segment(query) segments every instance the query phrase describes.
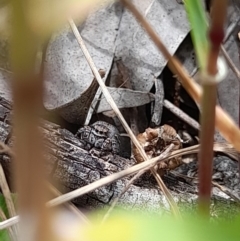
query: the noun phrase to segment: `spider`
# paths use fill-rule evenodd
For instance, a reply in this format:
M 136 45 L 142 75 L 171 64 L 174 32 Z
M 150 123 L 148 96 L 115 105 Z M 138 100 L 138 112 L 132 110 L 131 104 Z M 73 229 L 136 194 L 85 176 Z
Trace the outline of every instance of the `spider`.
M 77 131 L 76 136 L 81 140 L 79 141 L 83 144 L 83 148 L 98 156 L 101 156 L 112 153 L 111 154 L 115 155 L 120 153 L 120 144 L 119 133 L 116 127 L 110 124 L 103 121 L 98 121 L 89 126 L 85 126 L 81 128 Z

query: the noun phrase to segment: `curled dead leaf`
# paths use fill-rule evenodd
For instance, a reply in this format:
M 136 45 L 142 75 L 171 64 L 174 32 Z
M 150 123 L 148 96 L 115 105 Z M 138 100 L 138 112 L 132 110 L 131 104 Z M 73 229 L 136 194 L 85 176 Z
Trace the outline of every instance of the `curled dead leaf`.
M 137 137 L 137 139 L 145 151 L 149 159 L 158 156 L 163 152 L 165 151 L 167 147 L 171 144 L 175 144 L 173 150 L 177 150 L 182 148 L 182 141 L 181 139 L 174 128 L 168 125 L 163 125 L 163 126 L 155 128 L 147 128 L 144 133 L 140 133 Z M 178 158 L 173 158 L 163 162 L 160 162 L 156 168 L 160 175 L 162 175 L 163 174 L 165 170 L 170 170 L 174 169 L 182 163 L 182 158 L 180 157 L 176 157 Z M 133 147 L 133 153 L 134 157 L 138 164 L 139 163 L 144 161 L 144 160 L 139 152 L 136 147 Z

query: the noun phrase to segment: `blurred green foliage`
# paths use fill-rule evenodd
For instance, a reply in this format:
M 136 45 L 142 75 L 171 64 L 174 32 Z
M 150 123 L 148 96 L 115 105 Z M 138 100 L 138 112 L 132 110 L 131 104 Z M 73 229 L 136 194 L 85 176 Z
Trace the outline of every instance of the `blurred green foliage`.
M 196 53 L 197 57 L 198 63 L 201 69 L 205 69 L 207 61 L 207 57 L 209 46 L 209 42 L 207 36 L 208 27 L 206 13 L 200 0 L 185 0 L 184 3 L 189 21 L 190 24 L 192 29 L 191 32 L 192 39 Z
M 216 241 L 224 241 L 228 240 L 235 241 L 240 240 L 240 232 L 239 228 L 240 224 L 240 217 L 231 222 L 227 221 L 215 222 L 210 221 L 202 217 L 196 216 L 194 217 L 189 215 L 182 220 L 177 220 L 170 217 L 162 217 L 155 215 L 146 217 L 145 215 L 119 214 L 119 211 L 116 215 L 112 215 L 104 224 L 101 225 L 93 220 L 94 225 L 81 230 L 80 232 L 83 239 L 80 240 L 91 241 L 123 241 L 127 240 L 136 241 L 157 241 L 161 240 L 172 241 L 209 241 L 207 240 Z
M 6 216 L 7 218 L 8 216 L 8 211 L 4 196 L 2 195 L 0 195 L 0 207 L 3 211 Z M 8 232 L 5 228 L 5 230 L 0 230 L 0 241 L 11 241 L 9 235 L 8 236 Z M 0 221 L 4 221 L 1 219 L 0 217 Z

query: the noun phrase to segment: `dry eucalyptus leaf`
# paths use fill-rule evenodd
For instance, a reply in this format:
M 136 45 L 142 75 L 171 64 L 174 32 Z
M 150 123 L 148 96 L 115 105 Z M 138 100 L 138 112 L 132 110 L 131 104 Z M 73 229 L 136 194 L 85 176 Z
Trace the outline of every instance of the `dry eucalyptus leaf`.
M 160 155 L 170 144 L 174 144 L 174 146 L 173 150 L 177 150 L 183 147 L 179 136 L 174 128 L 170 126 L 165 124 L 165 125 L 155 128 L 147 128 L 144 133 L 137 135 L 137 138 L 141 146 L 142 146 L 148 157 L 148 158 L 152 158 Z M 158 171 L 161 176 L 164 172 L 164 170 L 170 170 L 174 169 L 182 163 L 181 157 L 176 157 L 178 158 L 172 158 L 168 161 L 160 162 L 157 168 Z M 144 161 L 144 160 L 136 147 L 133 147 L 133 151 L 134 157 L 138 163 Z
M 166 60 L 158 50 L 146 33 L 137 22 L 130 12 L 125 10 L 122 18 L 116 45 L 116 57 L 121 59 L 123 63 L 129 69 L 129 75 L 132 86 L 134 90 L 149 91 L 152 87 L 154 82 L 154 78 L 160 74 L 166 64 Z M 142 10 L 147 19 L 159 35 L 163 42 L 168 48 L 172 55 L 176 50 L 189 31 L 189 26 L 183 5 L 177 3 L 177 1 L 161 0 L 154 0 L 148 7 Z M 142 1 L 135 1 L 136 7 L 140 8 Z
M 70 103 L 73 105 L 75 100 L 79 99 L 84 92 L 88 90 L 94 78 L 90 68 L 81 50 L 75 37 L 69 28 L 65 28 L 63 31 L 53 37 L 48 48 L 46 60 L 45 82 L 46 88 L 45 103 L 45 107 L 50 110 L 58 109 Z M 106 74 L 104 80 L 105 80 L 111 67 L 115 48 L 115 42 L 122 9 L 120 5 L 116 3 L 101 9 L 89 16 L 85 22 L 81 24 L 78 28 L 84 40 L 88 50 L 97 68 L 104 70 Z M 78 120 L 73 117 L 71 122 L 81 124 Z M 75 117 L 77 114 L 82 115 L 81 109 L 79 109 L 79 113 L 74 113 Z M 71 117 L 71 113 L 67 113 L 68 116 Z M 73 109 L 77 112 L 77 107 Z M 92 94 L 95 95 L 94 91 Z
M 99 86 L 99 85 L 96 79 L 94 78 L 91 84 L 86 91 L 83 92 L 80 97 L 64 105 L 59 108 L 54 109 L 58 110 L 59 114 L 66 120 L 71 123 L 83 123 L 86 119 L 87 114 Z M 102 78 L 104 77 L 105 73 L 103 70 L 100 70 L 99 73 Z
M 140 106 L 148 103 L 154 100 L 154 94 L 146 92 L 140 91 L 136 91 L 128 89 L 122 88 L 117 88 L 107 87 L 110 93 L 118 107 L 119 108 L 128 108 Z M 98 113 L 111 110 L 110 106 L 103 95 L 102 94 L 101 100 L 98 107 L 96 111 Z

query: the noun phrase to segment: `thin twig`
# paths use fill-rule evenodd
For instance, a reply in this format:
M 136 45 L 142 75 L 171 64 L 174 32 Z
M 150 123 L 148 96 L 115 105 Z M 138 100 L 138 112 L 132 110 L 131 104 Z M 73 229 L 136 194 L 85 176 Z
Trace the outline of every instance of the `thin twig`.
M 199 131 L 200 130 L 200 126 L 199 123 L 192 118 L 176 106 L 174 105 L 169 101 L 165 99 L 164 102 L 164 107 L 165 107 L 169 110 L 174 114 L 191 126 L 197 130 Z
M 127 133 L 128 133 L 133 143 L 136 147 L 143 158 L 145 162 L 146 160 L 147 162 L 148 158 L 144 150 L 136 138 L 131 129 L 128 125 L 124 118 L 113 99 L 106 87 L 104 82 L 103 82 L 101 77 L 89 53 L 79 32 L 73 20 L 69 19 L 68 21 L 73 32 L 75 36 L 88 63 L 94 75 L 98 82 L 107 101 L 111 107 L 118 117 Z M 165 185 L 161 178 L 153 168 L 152 170 L 153 174 L 161 189 L 165 195 L 170 205 L 172 210 L 175 215 L 178 215 L 179 211 L 177 206 L 170 192 Z
M 221 51 L 224 57 L 225 58 L 228 65 L 232 70 L 234 74 L 235 74 L 239 81 L 240 83 L 240 72 L 236 66 L 231 59 L 226 50 L 223 45 L 222 47 L 221 45 Z
M 223 192 L 238 203 L 238 204 L 240 203 L 240 199 L 227 188 L 221 185 L 216 182 L 212 181 L 212 184 Z

